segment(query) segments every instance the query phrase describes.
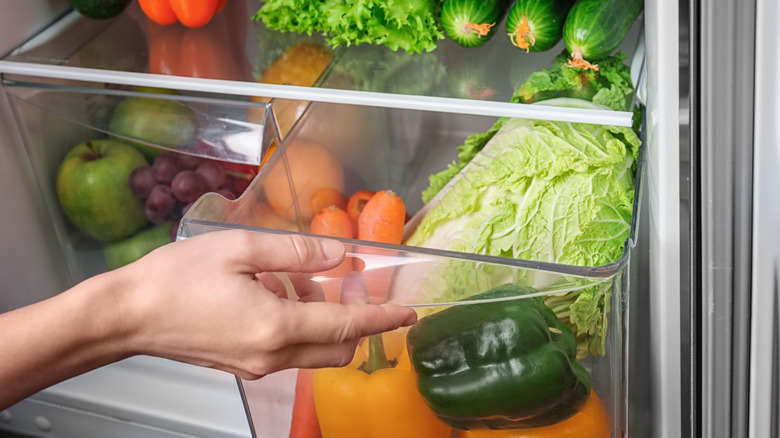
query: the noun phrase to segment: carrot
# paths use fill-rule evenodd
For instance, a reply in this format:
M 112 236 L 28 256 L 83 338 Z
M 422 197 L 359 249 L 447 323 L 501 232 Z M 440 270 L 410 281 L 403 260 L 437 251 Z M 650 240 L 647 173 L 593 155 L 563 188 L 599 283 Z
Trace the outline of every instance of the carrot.
M 292 412 L 291 426 L 289 438 L 320 438 L 322 437 L 314 403 L 313 380 L 313 370 L 309 369 L 299 369 L 296 380 L 295 394 Z
M 360 190 L 352 194 L 348 201 L 346 210 L 353 222 L 355 233 L 357 235 L 357 230 L 358 220 L 360 213 L 368 201 L 374 194 L 374 192 L 369 190 Z
M 318 210 L 311 221 L 310 228 L 310 233 L 326 236 L 348 238 L 354 238 L 354 235 L 352 222 L 347 212 L 333 205 Z M 316 276 L 321 277 L 320 284 L 323 289 L 325 300 L 329 302 L 339 302 L 341 294 L 341 283 L 344 276 L 352 270 L 353 260 L 344 260 L 340 265 L 335 268 L 317 273 Z
M 348 200 L 345 195 L 335 188 L 327 187 L 323 187 L 316 190 L 312 195 L 310 201 L 310 210 L 313 212 L 317 212 L 324 208 L 333 205 L 341 209 L 346 211 Z
M 384 243 L 401 244 L 406 216 L 405 205 L 401 197 L 391 190 L 384 190 L 374 194 L 365 205 L 360 213 L 358 221 L 358 239 Z
M 401 197 L 391 190 L 383 190 L 375 193 L 364 206 L 358 218 L 358 239 L 376 242 L 395 244 L 401 244 L 406 215 L 405 205 Z M 395 269 L 393 265 L 388 266 L 382 262 L 378 267 L 375 261 L 372 267 L 371 258 L 367 258 L 364 269 L 362 271 L 366 285 L 366 289 L 371 303 L 381 303 L 386 301 L 390 294 L 393 275 Z M 392 257 L 396 255 L 394 251 L 383 249 L 364 248 L 359 249 L 361 253 L 377 255 L 383 258 Z
M 312 219 L 310 227 L 311 233 L 316 234 L 335 237 L 350 238 L 354 238 L 352 221 L 346 211 L 334 205 L 330 205 L 326 207 L 319 209 Z

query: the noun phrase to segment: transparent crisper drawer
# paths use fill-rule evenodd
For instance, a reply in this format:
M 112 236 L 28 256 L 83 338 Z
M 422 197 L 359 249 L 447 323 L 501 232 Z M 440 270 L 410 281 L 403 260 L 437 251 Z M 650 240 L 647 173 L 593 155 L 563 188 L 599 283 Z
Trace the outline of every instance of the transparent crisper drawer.
M 313 103 L 242 197 L 232 202 L 211 193 L 198 200 L 181 221 L 179 238 L 228 229 L 244 229 L 267 234 L 308 234 L 312 215 L 310 197 L 321 186 L 334 184 L 347 195 L 358 191 L 391 189 L 404 199 L 410 217 L 424 208 L 419 194 L 428 184 L 428 176 L 443 169 L 457 157 L 457 147 L 471 134 L 487 131 L 496 120 L 488 117 L 320 103 Z M 486 302 L 474 298 L 478 293 L 507 284 L 533 287 L 516 290 L 501 300 L 543 300 L 562 321 L 572 324 L 563 305 L 586 293 L 599 304 L 593 308 L 601 318 L 592 328 L 591 339 L 578 338 L 577 361 L 588 371 L 593 391 L 589 403 L 572 403 L 578 413 L 549 426 L 551 433 L 561 433 L 567 427 L 581 427 L 620 437 L 624 418 L 625 312 L 629 292 L 631 256 L 635 241 L 639 203 L 634 201 L 630 235 L 618 260 L 603 266 L 583 267 L 400 245 L 382 244 L 342 238 L 347 250 L 346 262 L 334 270 L 316 273 L 309 279 L 321 288 L 326 301 L 340 302 L 342 288 L 355 286 L 354 271 L 364 280 L 368 302 L 389 302 L 413 306 L 422 318 L 465 306 L 481 307 Z M 293 416 L 299 379 L 312 379 L 308 370 L 279 372 L 256 381 L 239 380 L 250 419 L 257 436 L 285 436 L 302 421 Z M 348 419 L 369 416 L 372 394 L 355 395 L 355 406 L 366 405 L 359 411 L 340 412 L 338 420 L 331 409 L 321 405 L 340 402 L 318 393 L 339 391 L 323 383 L 329 371 L 315 370 L 315 400 L 322 395 L 316 410 L 320 421 L 331 424 L 335 421 L 356 425 Z M 405 331 L 386 334 L 386 353 L 411 372 L 404 343 Z M 469 433 L 445 427 L 444 436 L 476 437 L 492 435 L 485 431 Z M 640 147 L 634 199 L 640 199 L 643 153 Z M 353 366 L 357 367 L 369 348 L 364 340 Z M 418 399 L 420 395 L 413 386 L 400 400 Z M 363 389 L 359 383 L 353 389 L 358 394 Z
M 215 163 L 226 175 L 222 188 L 239 196 L 256 174 L 258 165 L 279 139 L 269 103 L 225 99 L 184 91 L 115 86 L 104 84 L 13 76 L 3 78 L 2 89 L 9 98 L 23 142 L 36 179 L 30 183 L 39 187 L 54 228 L 62 254 L 70 282 L 74 283 L 134 260 L 156 247 L 175 239 L 177 225 L 186 203 L 177 200 L 174 209 L 163 219 L 153 219 L 144 210 L 146 199 L 128 195 L 130 173 L 140 167 L 152 167 L 159 157 L 184 157 L 194 167 L 205 162 Z M 78 145 L 93 145 L 93 152 L 85 149 L 78 160 L 80 169 L 66 178 L 70 185 L 77 178 L 94 178 L 89 192 L 77 191 L 72 184 L 67 190 L 70 201 L 63 201 L 57 189 L 58 172 L 69 154 Z M 72 215 L 90 216 L 77 224 Z M 98 143 L 113 145 L 101 152 Z M 105 211 L 97 211 L 99 205 L 107 206 Z

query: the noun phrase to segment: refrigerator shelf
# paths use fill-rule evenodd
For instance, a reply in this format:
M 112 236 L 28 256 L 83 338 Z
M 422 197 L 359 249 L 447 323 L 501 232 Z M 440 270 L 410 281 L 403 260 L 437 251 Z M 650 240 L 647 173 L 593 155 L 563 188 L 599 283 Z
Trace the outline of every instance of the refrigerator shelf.
M 567 108 L 554 110 L 509 102 L 515 90 L 532 72 L 551 67 L 552 59 L 565 49 L 562 42 L 547 52 L 525 53 L 514 47 L 500 34 L 478 49 L 463 48 L 448 39 L 441 40 L 433 52 L 411 54 L 376 46 L 329 47 L 324 37 L 270 31 L 262 23 L 250 20 L 260 5 L 239 0 L 231 3 L 206 26 L 198 29 L 188 29 L 181 25 L 159 26 L 149 21 L 135 3 L 117 18 L 110 20 L 89 20 L 72 11 L 0 60 L 0 73 L 117 84 L 127 86 L 149 86 L 263 99 L 287 99 L 492 116 L 504 116 L 631 126 L 631 111 L 608 112 Z M 293 47 L 312 44 L 333 57 L 319 76 L 300 63 L 292 67 L 305 73 L 308 83 L 297 76 L 263 75 Z M 626 54 L 632 68 L 637 69 L 642 22 L 638 19 L 618 50 Z M 199 57 L 189 53 L 198 42 Z

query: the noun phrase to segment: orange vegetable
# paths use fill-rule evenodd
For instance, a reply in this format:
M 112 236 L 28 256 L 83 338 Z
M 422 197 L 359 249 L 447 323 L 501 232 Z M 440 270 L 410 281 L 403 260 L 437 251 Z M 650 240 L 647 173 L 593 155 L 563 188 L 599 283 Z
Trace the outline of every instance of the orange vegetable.
M 139 0 L 139 4 L 142 10 L 149 19 L 161 25 L 169 25 L 178 21 L 185 26 L 192 28 L 196 28 L 207 24 L 215 14 L 222 10 L 226 3 L 226 0 Z
M 289 438 L 322 438 L 315 406 L 313 384 L 313 370 L 309 369 L 299 369 L 297 375 L 296 381 L 294 402 L 292 412 L 291 427 Z
M 310 208 L 312 212 L 317 212 L 322 209 L 332 205 L 346 212 L 348 199 L 341 192 L 331 187 L 322 187 L 314 192 L 310 200 Z
M 368 241 L 395 244 L 401 244 L 406 216 L 406 211 L 403 199 L 391 190 L 384 190 L 375 193 L 367 202 L 358 217 L 357 238 Z M 365 265 L 362 272 L 370 302 L 375 303 L 381 303 L 386 301 L 390 294 L 395 267 L 384 261 L 396 255 L 395 251 L 384 249 L 361 247 L 359 253 L 380 256 L 382 261 L 375 257 L 366 257 L 363 261 Z
M 277 165 L 267 169 L 267 173 L 263 181 L 263 189 L 268 202 L 279 214 L 288 219 L 304 221 L 308 223 L 315 212 L 311 211 L 309 200 L 316 191 L 324 187 L 330 187 L 343 193 L 345 182 L 344 173 L 340 163 L 326 147 L 314 141 L 296 138 L 285 149 L 285 159 Z
M 316 213 L 312 219 L 310 227 L 310 232 L 314 234 L 336 237 L 350 238 L 354 238 L 353 230 L 351 221 L 347 213 L 343 210 L 333 205 L 321 209 Z M 339 302 L 341 297 L 341 285 L 344 276 L 352 270 L 353 261 L 350 259 L 345 259 L 338 267 L 315 274 L 317 277 L 321 277 L 320 284 L 323 289 L 325 300 L 329 302 Z
M 351 363 L 345 367 L 317 369 L 314 373 L 314 392 L 316 408 L 323 438 L 399 438 L 403 437 L 446 438 L 451 437 L 451 429 L 434 415 L 417 390 L 416 379 L 403 343 L 403 333 L 390 332 L 370 337 L 372 342 L 364 342 L 359 346 Z M 374 361 L 383 363 L 378 366 L 371 365 Z
M 547 426 L 527 429 L 507 430 L 492 430 L 488 429 L 465 431 L 458 431 L 457 438 L 609 438 L 613 428 L 602 402 L 593 390 L 580 412 L 560 422 Z
M 384 190 L 374 194 L 365 205 L 359 215 L 358 222 L 358 239 L 384 243 L 401 244 L 406 216 L 405 205 L 401 197 L 391 190 Z
M 349 198 L 346 209 L 353 222 L 356 236 L 357 234 L 358 217 L 360 213 L 369 199 L 373 196 L 375 192 L 368 190 L 360 190 L 356 192 Z
M 311 233 L 328 236 L 348 238 L 354 238 L 351 221 L 348 214 L 340 208 L 334 205 L 329 206 L 321 209 L 313 216 L 310 229 Z

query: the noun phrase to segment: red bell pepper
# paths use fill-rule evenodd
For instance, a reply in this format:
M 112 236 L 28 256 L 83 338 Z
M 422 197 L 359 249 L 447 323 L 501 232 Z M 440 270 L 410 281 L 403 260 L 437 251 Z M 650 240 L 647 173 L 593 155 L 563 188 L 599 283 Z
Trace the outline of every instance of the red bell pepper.
M 208 23 L 214 15 L 222 9 L 225 5 L 227 0 L 139 0 L 139 5 L 148 18 L 161 25 L 169 25 L 178 21 L 185 26 L 195 28 L 202 26 Z

